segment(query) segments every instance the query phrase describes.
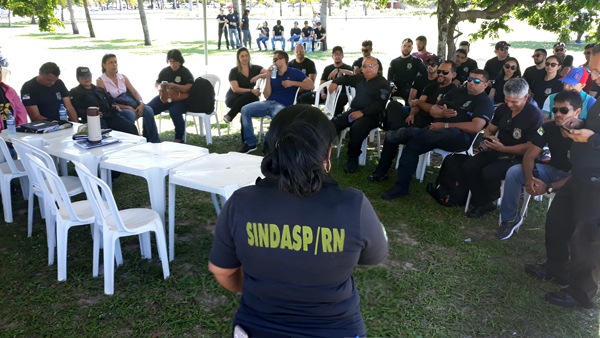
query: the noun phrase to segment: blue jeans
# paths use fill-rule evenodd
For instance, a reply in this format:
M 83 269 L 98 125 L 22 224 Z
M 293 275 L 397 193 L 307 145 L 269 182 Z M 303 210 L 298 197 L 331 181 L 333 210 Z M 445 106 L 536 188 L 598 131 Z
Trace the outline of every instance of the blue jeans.
M 135 122 L 137 118 L 135 112 L 131 110 L 126 109 L 122 109 L 121 111 L 116 113 L 116 115 L 125 120 L 131 123 L 135 124 Z
M 294 44 L 298 42 L 300 38 L 300 36 L 298 35 L 294 35 L 296 36 L 291 36 L 289 39 L 289 40 L 291 44 L 291 50 L 294 51 Z
M 273 50 L 275 50 L 275 41 L 281 41 L 282 43 L 282 50 L 285 50 L 285 40 L 283 36 L 273 36 L 271 39 Z
M 184 135 L 185 127 L 185 123 L 183 115 L 186 113 L 187 109 L 184 101 L 181 101 L 169 103 L 162 103 L 159 96 L 155 96 L 146 106 L 149 106 L 153 111 L 154 116 L 164 111 L 168 110 L 172 120 L 175 127 L 175 139 L 182 140 Z M 146 118 L 145 120 L 145 126 L 149 125 Z M 154 123 L 154 128 L 156 128 L 155 122 L 151 123 Z M 155 119 L 152 117 L 152 121 Z
M 268 37 L 263 37 L 265 38 L 257 38 L 256 40 L 259 50 L 262 50 L 261 47 L 260 43 L 262 42 L 264 46 L 265 50 L 268 50 L 266 43 L 268 41 Z
M 299 39 L 299 43 L 304 44 L 302 43 L 306 43 L 306 52 L 310 52 L 311 50 L 312 43 L 313 39 L 312 37 L 308 37 L 306 38 L 301 38 Z
M 500 208 L 501 222 L 508 222 L 516 219 L 518 214 L 518 205 L 521 193 L 521 190 L 525 184 L 526 180 L 523 172 L 522 165 L 518 164 L 511 167 L 506 173 L 504 187 L 504 193 Z M 553 183 L 561 180 L 571 175 L 572 174 L 557 169 L 547 164 L 536 163 L 535 166 L 539 173 L 539 179 L 545 183 Z
M 272 119 L 280 111 L 285 108 L 285 106 L 275 101 L 269 100 L 260 102 L 256 102 L 245 105 L 241 110 L 241 118 L 243 127 L 242 132 L 244 143 L 250 146 L 256 145 L 256 138 L 252 124 L 252 118 L 257 117 L 270 116 Z
M 235 36 L 236 45 L 238 49 L 241 48 L 241 45 L 239 37 L 239 33 L 237 29 L 238 28 L 233 29 L 229 29 L 230 38 L 231 44 L 233 47 L 234 37 Z
M 244 48 L 245 47 L 251 48 L 251 39 L 252 39 L 250 31 L 242 29 L 243 41 Z

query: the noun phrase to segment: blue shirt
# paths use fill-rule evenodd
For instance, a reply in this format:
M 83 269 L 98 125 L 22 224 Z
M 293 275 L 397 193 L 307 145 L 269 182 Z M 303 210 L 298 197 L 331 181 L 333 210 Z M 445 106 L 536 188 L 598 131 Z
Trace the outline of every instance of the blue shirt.
M 282 81 L 288 80 L 300 82 L 304 81 L 307 77 L 303 72 L 297 69 L 288 67 L 286 72 L 282 75 L 277 74 L 276 78 L 270 80 L 271 88 L 271 94 L 268 100 L 272 100 L 277 102 L 287 107 L 294 104 L 295 98 L 299 87 L 295 86 L 290 87 L 286 88 L 282 85 Z
M 593 106 L 596 101 L 596 99 L 583 91 L 580 92 L 583 103 L 581 112 L 579 118 L 584 120 L 587 116 L 587 112 Z M 554 119 L 554 113 L 551 111 L 554 106 L 554 99 L 557 94 L 552 94 L 545 100 L 544 105 L 542 109 L 542 112 L 549 115 L 548 119 Z

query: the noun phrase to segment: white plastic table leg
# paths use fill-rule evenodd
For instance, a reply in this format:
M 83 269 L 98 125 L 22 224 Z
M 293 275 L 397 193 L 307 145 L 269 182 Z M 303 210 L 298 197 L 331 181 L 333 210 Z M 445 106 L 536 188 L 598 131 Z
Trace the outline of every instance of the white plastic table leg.
M 220 213 L 220 209 L 218 201 L 215 193 L 211 193 L 211 196 L 218 216 Z
M 174 244 L 175 210 L 175 203 L 176 189 L 176 185 L 169 183 L 169 190 L 168 197 L 169 199 L 168 204 L 169 222 L 168 224 L 169 240 L 168 244 L 169 248 L 169 261 L 174 260 Z

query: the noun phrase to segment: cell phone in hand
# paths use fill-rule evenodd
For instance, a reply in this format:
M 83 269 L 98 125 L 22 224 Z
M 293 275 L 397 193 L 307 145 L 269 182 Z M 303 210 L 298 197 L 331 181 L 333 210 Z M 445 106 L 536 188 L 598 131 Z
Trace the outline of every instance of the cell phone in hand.
M 453 102 L 446 102 L 445 104 L 447 109 L 454 109 L 454 105 Z
M 485 137 L 482 139 L 485 141 L 492 142 L 493 143 L 494 142 L 491 138 Z
M 559 125 L 559 127 L 567 131 L 567 132 L 571 132 L 572 129 L 569 128 L 563 125 Z

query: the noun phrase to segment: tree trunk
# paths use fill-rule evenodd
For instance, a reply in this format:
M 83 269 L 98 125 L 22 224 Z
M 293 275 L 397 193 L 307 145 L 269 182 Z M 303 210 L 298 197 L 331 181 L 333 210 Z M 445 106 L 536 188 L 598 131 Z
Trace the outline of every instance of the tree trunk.
M 328 0 L 321 0 L 320 19 L 322 26 L 323 29 L 324 27 L 327 31 L 327 8 Z
M 75 18 L 71 0 L 67 0 L 67 5 L 70 15 L 70 19 L 73 31 L 73 34 L 79 34 L 79 32 Z
M 35 16 L 32 16 L 31 19 L 31 23 L 29 24 L 35 25 L 36 23 Z
M 143 4 L 143 0 L 138 0 L 138 8 L 142 25 L 144 35 L 145 45 L 147 46 L 151 46 L 151 42 L 145 12 Z
M 10 19 L 11 11 L 9 8 L 8 13 L 8 26 L 11 27 L 12 27 L 11 22 L 11 17 Z
M 441 59 L 445 59 L 446 53 L 446 48 L 448 41 L 449 16 L 450 12 L 450 4 L 452 0 L 439 0 L 437 8 L 438 28 L 438 39 L 437 54 Z
M 61 6 L 61 22 L 64 22 L 64 7 Z
M 234 13 L 238 13 L 239 15 L 240 11 L 239 4 L 239 0 L 232 0 L 233 11 Z
M 341 11 L 342 7 L 342 1 L 339 1 L 339 8 Z
M 192 11 L 193 9 L 193 0 L 189 0 L 189 10 Z
M 299 16 L 302 16 L 302 0 L 300 0 L 299 3 Z
M 365 16 L 368 16 L 367 9 L 367 2 L 364 2 L 364 6 Z
M 247 7 L 247 1 L 245 0 L 240 0 L 241 4 L 241 10 L 240 15 L 244 16 L 243 15 Z
M 282 0 L 279 1 L 280 5 L 280 17 L 282 17 Z
M 447 51 L 448 59 L 453 60 L 455 59 L 456 49 L 456 43 L 454 33 L 455 35 L 456 30 L 457 22 L 455 17 L 454 16 L 449 20 L 448 25 L 447 41 L 446 44 L 448 49 Z
M 91 19 L 87 3 L 87 0 L 83 0 L 84 9 L 88 26 L 91 38 L 95 38 L 95 35 Z
M 331 16 L 331 0 L 328 0 L 328 3 L 327 4 L 329 16 Z

